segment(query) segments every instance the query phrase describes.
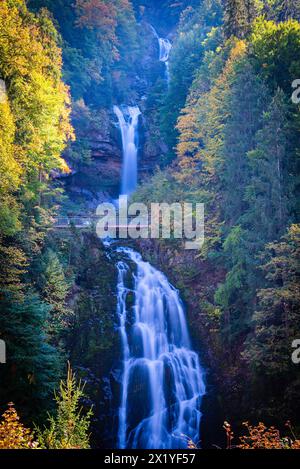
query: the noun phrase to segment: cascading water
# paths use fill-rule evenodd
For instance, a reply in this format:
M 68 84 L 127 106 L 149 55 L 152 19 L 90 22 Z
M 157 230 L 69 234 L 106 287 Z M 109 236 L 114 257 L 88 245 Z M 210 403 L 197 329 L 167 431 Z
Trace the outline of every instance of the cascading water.
M 167 62 L 169 58 L 169 54 L 172 47 L 172 46 L 171 42 L 167 39 L 161 38 L 159 38 L 159 43 L 160 49 L 159 60 L 163 62 Z
M 169 66 L 169 56 L 172 46 L 171 42 L 167 39 L 159 38 L 160 54 L 159 60 L 165 63 L 166 69 L 166 76 L 168 84 L 169 84 L 170 79 Z
M 121 131 L 123 151 L 123 167 L 121 191 L 122 195 L 129 195 L 136 190 L 137 183 L 137 155 L 138 151 L 137 146 L 137 130 L 139 117 L 141 113 L 138 106 L 125 106 L 121 108 L 117 106 L 114 106 L 114 112 L 117 116 Z
M 189 337 L 183 307 L 177 291 L 172 287 L 164 275 L 142 259 L 138 253 L 128 248 L 119 248 L 118 251 L 125 259 L 118 262 L 118 312 L 123 355 L 123 372 L 121 398 L 119 413 L 118 448 L 167 449 L 186 447 L 188 438 L 196 442 L 199 438 L 199 428 L 201 416 L 200 407 L 201 399 L 205 392 L 203 374 L 197 354 L 191 350 Z M 136 275 L 132 274 L 130 263 L 136 266 Z M 134 282 L 133 289 L 126 283 L 130 280 Z M 133 296 L 133 306 L 129 304 Z
M 116 250 L 122 259 L 117 262 L 118 277 L 117 294 L 117 309 L 122 350 L 122 375 L 120 399 L 118 431 L 118 448 L 163 449 L 172 449 L 186 448 L 188 439 L 198 443 L 201 416 L 200 407 L 202 397 L 205 393 L 204 374 L 199 362 L 198 356 L 191 348 L 184 311 L 178 292 L 168 281 L 164 275 L 142 259 L 141 255 L 129 248 L 120 247 Z M 123 153 L 124 160 L 122 182 L 122 195 L 128 195 L 135 191 L 137 183 L 137 150 L 138 122 L 140 111 L 138 107 L 114 106 L 114 111 L 118 119 L 122 135 Z M 160 38 L 153 28 L 159 44 L 159 60 L 166 64 L 167 78 L 169 81 L 168 66 L 169 54 L 172 46 L 169 40 Z
M 167 38 L 163 38 L 159 37 L 158 33 L 152 25 L 150 25 L 151 28 L 154 34 L 158 41 L 159 45 L 159 59 L 160 61 L 165 63 L 166 69 L 166 74 L 167 82 L 169 83 L 170 78 L 169 73 L 169 57 L 172 46 L 171 42 Z

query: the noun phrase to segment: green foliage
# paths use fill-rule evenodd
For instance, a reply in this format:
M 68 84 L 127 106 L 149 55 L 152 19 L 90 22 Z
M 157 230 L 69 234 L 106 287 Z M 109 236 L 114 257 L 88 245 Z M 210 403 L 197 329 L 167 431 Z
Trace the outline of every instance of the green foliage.
M 0 103 L 0 159 L 1 163 L 0 168 L 0 201 L 1 205 L 0 212 L 0 232 L 5 236 L 13 235 L 20 227 L 18 222 L 19 210 L 18 204 L 13 196 L 13 192 L 19 187 L 22 169 L 16 158 L 17 149 L 14 144 L 16 128 L 14 118 L 11 111 L 6 92 L 5 82 L 2 80 L 3 92 Z
M 291 357 L 293 349 L 292 342 L 298 337 L 300 325 L 299 320 L 299 307 L 300 303 L 299 288 L 299 261 L 300 257 L 299 244 L 299 225 L 291 225 L 286 235 L 279 241 L 268 244 L 261 256 L 262 262 L 262 268 L 266 281 L 265 287 L 258 290 L 257 295 L 257 306 L 252 318 L 252 331 L 247 338 L 242 356 L 244 362 L 250 367 L 251 373 L 249 382 L 254 395 L 264 389 L 264 406 L 269 406 L 269 411 L 273 418 L 279 414 L 286 418 L 294 412 L 298 416 L 299 408 L 297 397 L 300 385 L 297 367 L 292 362 Z
M 250 50 L 256 60 L 257 68 L 262 77 L 266 79 L 275 91 L 280 86 L 289 96 L 291 93 L 291 85 L 294 79 L 300 75 L 299 55 L 300 47 L 300 25 L 298 21 L 292 20 L 277 24 L 273 21 L 267 21 L 261 17 L 255 21 L 251 38 L 251 46 Z
M 225 0 L 224 13 L 224 28 L 225 36 L 228 38 L 233 35 L 239 38 L 245 38 L 249 33 L 251 28 L 251 24 L 255 17 L 256 12 L 255 9 L 255 0 Z
M 177 261 L 170 263 L 176 281 L 182 286 L 192 311 L 198 308 L 198 313 L 193 313 L 193 324 L 198 330 L 198 334 L 218 356 L 211 360 L 219 371 L 222 362 L 226 376 L 218 379 L 222 390 L 222 379 L 229 380 L 232 386 L 232 395 L 223 399 L 229 401 L 229 413 L 237 402 L 242 413 L 252 399 L 261 412 L 274 417 L 278 400 L 282 401 L 279 411 L 282 419 L 297 407 L 293 401 L 299 386 L 291 362 L 291 343 L 299 330 L 299 324 L 295 317 L 298 297 L 295 287 L 298 277 L 294 258 L 298 257 L 290 233 L 283 243 L 278 241 L 291 224 L 299 221 L 297 202 L 299 198 L 298 160 L 299 150 L 299 125 L 298 106 L 291 103 L 292 82 L 299 74 L 299 22 L 292 20 L 276 23 L 281 13 L 276 10 L 275 21 L 268 21 L 261 17 L 253 21 L 256 14 L 249 2 L 228 2 L 225 17 L 225 33 L 231 39 L 223 41 L 219 29 L 212 29 L 201 42 L 202 50 L 193 74 L 193 82 L 188 84 L 188 98 L 183 106 L 185 92 L 178 83 L 188 67 L 180 71 L 174 68 L 174 90 L 178 88 L 181 101 L 174 95 L 174 101 L 163 110 L 165 122 L 171 122 L 168 112 L 172 113 L 178 130 L 177 158 L 171 167 L 156 173 L 153 178 L 140 188 L 138 194 L 143 200 L 192 201 L 205 203 L 205 246 L 192 260 L 187 253 L 182 253 Z M 201 258 L 209 280 L 196 276 L 191 287 L 188 281 L 182 283 L 182 272 L 172 265 L 188 265 L 192 272 L 198 264 Z M 192 34 L 191 17 L 187 11 L 182 17 L 181 29 Z M 249 371 L 251 385 L 248 391 L 241 383 Z M 185 60 L 176 58 L 176 48 L 170 59 L 178 64 L 185 64 Z M 256 12 L 261 13 L 266 11 L 265 5 L 256 1 Z M 274 257 L 274 263 L 267 261 L 261 269 L 262 259 Z M 190 42 L 191 50 L 199 52 L 196 45 Z M 180 117 L 174 110 L 177 105 L 181 110 Z M 278 278 L 282 267 L 284 279 Z M 245 396 L 244 402 L 239 401 L 241 393 Z M 173 145 L 176 140 L 169 130 Z M 208 339 L 203 332 L 203 326 L 209 335 Z M 274 264 L 278 270 L 273 278 Z M 289 386 L 289 372 L 293 377 Z M 217 322 L 213 328 L 215 312 Z M 163 250 L 170 249 L 170 242 Z M 265 402 L 260 398 L 263 392 Z M 206 284 L 210 280 L 210 289 Z
M 235 224 L 248 207 L 245 203 L 244 192 L 250 176 L 249 171 L 249 162 L 247 156 L 248 151 L 252 149 L 255 143 L 255 136 L 257 131 L 261 126 L 261 121 L 268 97 L 268 91 L 261 78 L 257 76 L 247 58 L 239 61 L 235 64 L 233 77 L 227 98 L 228 102 L 227 106 L 228 116 L 226 120 L 222 153 L 222 163 L 219 169 L 221 173 L 221 181 L 223 182 L 224 210 L 224 217 L 228 226 Z M 232 187 L 236 188 L 232 192 Z
M 66 297 L 70 287 L 70 281 L 67 281 L 64 271 L 64 269 L 55 251 L 48 248 L 40 259 L 40 265 L 41 271 L 39 277 L 39 288 L 43 295 L 44 300 L 51 306 L 51 312 L 48 324 L 48 329 L 49 333 L 56 335 L 61 331 L 67 328 L 70 321 L 70 312 L 66 305 Z
M 291 132 L 288 127 L 288 123 L 291 117 L 289 107 L 282 91 L 278 91 L 272 100 L 263 116 L 262 127 L 256 134 L 255 143 L 255 149 L 248 153 L 250 168 L 251 180 L 245 191 L 245 198 L 248 203 L 248 211 L 243 217 L 243 222 L 250 226 L 252 231 L 261 233 L 261 237 L 264 242 L 274 239 L 284 232 L 287 222 L 288 212 L 293 210 L 293 192 L 295 188 L 290 176 L 294 176 L 290 159 L 293 155 L 289 141 L 291 136 Z
M 0 72 L 7 86 L 7 94 L 16 127 L 15 137 L 14 141 L 20 148 L 18 163 L 24 165 L 28 178 L 36 177 L 43 171 L 48 172 L 54 168 L 63 168 L 61 153 L 68 137 L 72 135 L 72 130 L 68 122 L 69 108 L 69 100 L 67 88 L 61 81 L 61 52 L 57 45 L 57 34 L 44 9 L 38 18 L 27 12 L 24 6 L 10 6 L 6 1 L 1 3 L 0 16 Z M 10 47 L 13 42 L 14 48 Z
M 179 30 L 170 55 L 170 72 L 171 80 L 169 90 L 162 108 L 161 126 L 164 137 L 171 151 L 176 144 L 177 133 L 175 127 L 180 111 L 184 105 L 188 92 L 197 71 L 201 63 L 207 45 L 204 41 L 207 35 L 213 27 L 218 26 L 221 20 L 221 9 L 219 0 L 212 1 L 206 0 L 197 8 L 193 9 L 188 9 L 183 17 Z
M 49 427 L 42 430 L 38 430 L 38 441 L 42 448 L 47 449 L 90 449 L 89 438 L 89 429 L 92 413 L 91 409 L 84 415 L 80 402 L 84 395 L 84 386 L 81 382 L 77 383 L 75 375 L 68 364 L 68 371 L 66 381 L 61 381 L 59 391 L 55 396 L 56 406 L 57 406 L 56 415 L 49 417 Z
M 299 318 L 299 311 L 300 299 L 298 286 L 300 251 L 300 230 L 299 225 L 291 225 L 287 233 L 280 241 L 268 244 L 262 255 L 262 267 L 267 283 L 266 288 L 261 289 L 257 292 L 258 300 L 258 308 L 252 319 L 254 326 L 254 334 L 249 337 L 244 356 L 251 366 L 277 379 L 283 372 L 290 372 L 290 379 L 295 375 L 291 361 L 291 345 L 299 330 L 300 325 Z
M 28 292 L 21 301 L 12 294 L 7 293 L 1 299 L 1 316 L 0 321 L 1 339 L 6 342 L 7 350 L 7 363 L 1 366 L 0 372 L 1 382 L 5 382 L 5 387 L 1 386 L 0 397 L 0 402 L 8 402 L 12 396 L 25 416 L 37 419 L 52 405 L 49 399 L 57 382 L 60 372 L 60 360 L 58 352 L 48 343 L 45 328 L 49 312 L 49 306 L 41 302 L 36 294 Z
M 137 50 L 137 39 L 136 24 L 131 3 L 127 0 L 114 0 L 110 2 L 103 0 L 57 0 L 30 0 L 29 5 L 36 11 L 45 6 L 52 13 L 59 27 L 63 40 L 64 77 L 71 90 L 71 94 L 75 100 L 83 99 L 89 105 L 111 105 L 113 88 L 112 77 L 112 70 L 122 72 L 135 66 Z

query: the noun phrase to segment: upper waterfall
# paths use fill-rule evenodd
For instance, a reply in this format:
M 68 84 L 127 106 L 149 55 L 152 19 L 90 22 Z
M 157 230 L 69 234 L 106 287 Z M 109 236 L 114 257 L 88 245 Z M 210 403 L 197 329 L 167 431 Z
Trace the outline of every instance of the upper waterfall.
M 122 136 L 123 158 L 123 169 L 122 174 L 121 195 L 128 195 L 134 192 L 137 186 L 137 159 L 138 149 L 137 147 L 138 133 L 137 133 L 139 116 L 141 115 L 140 109 L 136 106 L 122 106 L 122 110 L 119 106 L 115 105 L 113 109 L 118 119 Z
M 169 39 L 160 37 L 155 29 L 152 25 L 150 25 L 151 29 L 153 32 L 158 41 L 159 47 L 159 61 L 164 62 L 165 64 L 166 70 L 166 74 L 167 82 L 169 83 L 170 76 L 169 75 L 169 58 L 170 52 L 172 48 L 172 45 Z
M 171 42 L 167 39 L 163 38 L 159 38 L 159 60 L 163 62 L 168 62 L 169 58 L 170 51 L 172 47 L 172 46 Z
M 162 449 L 186 448 L 188 439 L 198 443 L 201 414 L 200 409 L 201 399 L 205 392 L 205 385 L 203 379 L 203 371 L 199 363 L 198 355 L 191 350 L 184 310 L 178 292 L 168 281 L 165 275 L 143 260 L 140 254 L 128 248 L 119 248 L 118 252 L 124 255 L 124 260 L 117 262 L 118 276 L 118 313 L 123 355 L 123 372 L 119 416 L 118 448 Z M 132 273 L 128 261 L 134 263 L 137 270 L 136 275 Z M 134 283 L 133 290 L 129 287 L 131 278 Z M 130 307 L 132 295 L 134 304 Z

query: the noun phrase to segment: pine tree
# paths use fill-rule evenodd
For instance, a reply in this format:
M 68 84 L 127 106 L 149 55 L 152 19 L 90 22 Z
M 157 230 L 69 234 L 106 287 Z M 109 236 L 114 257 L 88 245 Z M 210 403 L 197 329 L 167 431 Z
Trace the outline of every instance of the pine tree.
M 291 356 L 293 339 L 298 338 L 300 324 L 299 315 L 300 297 L 298 281 L 300 273 L 300 225 L 291 225 L 289 231 L 280 241 L 268 244 L 261 257 L 263 262 L 262 268 L 268 283 L 266 288 L 259 290 L 257 294 L 259 301 L 257 310 L 253 317 L 254 334 L 247 342 L 244 356 L 253 368 L 258 368 L 268 375 L 272 375 L 276 378 L 279 373 L 288 373 L 292 366 Z
M 225 0 L 224 13 L 224 30 L 226 38 L 228 38 L 233 35 L 239 38 L 245 38 L 249 34 L 251 27 L 251 23 L 253 22 L 256 13 L 254 0 Z
M 76 382 L 76 378 L 71 368 L 69 363 L 66 381 L 61 381 L 59 391 L 55 396 L 57 408 L 56 415 L 49 417 L 49 427 L 38 431 L 38 439 L 41 446 L 47 449 L 87 449 L 90 447 L 89 442 L 89 429 L 92 413 L 91 409 L 84 415 L 80 406 L 80 401 L 84 395 L 84 385 Z
M 267 88 L 256 74 L 248 59 L 242 61 L 236 66 L 235 75 L 232 83 L 230 92 L 227 97 L 228 105 L 228 118 L 225 124 L 224 132 L 223 155 L 223 163 L 220 176 L 223 183 L 221 190 L 223 194 L 223 211 L 227 226 L 231 226 L 238 222 L 240 217 L 248 207 L 244 196 L 245 188 L 250 176 L 249 163 L 247 156 L 247 152 L 253 148 L 255 144 L 255 136 L 257 131 L 261 125 L 263 111 L 266 107 L 268 96 Z
M 49 329 L 48 329 L 51 334 L 58 334 L 68 324 L 70 312 L 66 305 L 66 297 L 69 290 L 70 283 L 66 280 L 66 278 L 63 267 L 56 253 L 51 249 L 47 249 L 41 258 L 41 269 L 39 281 L 39 285 L 45 300 L 52 307 L 50 313 L 48 325 Z
M 285 21 L 289 19 L 294 19 L 298 21 L 300 20 L 300 0 L 277 0 L 269 1 L 271 0 L 266 0 L 264 10 L 266 11 L 268 19 L 274 19 L 278 21 Z
M 298 415 L 300 410 L 298 398 L 300 383 L 297 366 L 292 361 L 293 341 L 299 338 L 300 323 L 299 318 L 300 296 L 299 292 L 300 260 L 300 225 L 291 225 L 287 234 L 278 242 L 270 243 L 262 254 L 262 267 L 267 283 L 266 287 L 257 292 L 258 301 L 257 308 L 252 320 L 253 333 L 249 334 L 242 355 L 251 372 L 249 383 L 254 401 L 260 402 L 262 392 L 264 397 L 263 406 L 265 410 L 265 415 L 270 415 L 274 421 L 280 415 L 287 420 L 292 415 Z
M 250 183 L 246 189 L 246 197 L 249 207 L 243 218 L 243 223 L 250 227 L 253 242 L 258 246 L 279 238 L 283 233 L 286 226 L 289 206 L 288 201 L 289 195 L 288 191 L 291 183 L 288 173 L 288 134 L 287 130 L 288 120 L 288 113 L 284 93 L 279 90 L 274 97 L 263 117 L 263 126 L 256 136 L 256 148 L 248 153 L 248 157 L 251 169 L 251 179 Z
M 50 399 L 60 374 L 60 358 L 56 349 L 49 344 L 44 330 L 49 310 L 49 306 L 41 301 L 36 294 L 26 293 L 22 301 L 7 292 L 1 299 L 1 310 L 0 323 L 1 339 L 5 341 L 7 352 L 7 363 L 0 366 L 0 381 L 6 385 L 0 387 L 0 402 L 7 402 L 13 400 L 27 418 L 33 417 L 37 420 L 51 405 Z

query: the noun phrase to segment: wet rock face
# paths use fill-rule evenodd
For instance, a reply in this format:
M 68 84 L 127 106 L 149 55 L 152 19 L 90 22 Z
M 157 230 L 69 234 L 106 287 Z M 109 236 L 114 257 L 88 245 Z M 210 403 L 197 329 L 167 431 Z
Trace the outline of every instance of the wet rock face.
M 154 30 L 150 24 L 144 21 L 140 23 L 140 29 L 141 47 L 142 51 L 140 63 L 141 70 L 141 74 L 148 87 L 154 84 L 154 83 L 159 76 L 161 71 L 161 65 L 159 62 L 159 46 L 157 37 Z M 148 89 L 145 89 L 144 92 L 148 92 Z
M 92 446 L 97 448 L 106 447 L 113 447 L 113 436 L 115 432 L 112 427 L 116 421 L 116 411 L 117 405 L 113 401 L 113 384 L 110 378 L 111 370 L 115 368 L 116 352 L 119 348 L 118 342 L 116 309 L 117 305 L 115 287 L 117 280 L 117 272 L 114 264 L 108 259 L 106 251 L 95 234 L 87 232 L 80 232 L 77 237 L 77 241 L 73 248 L 71 263 L 76 273 L 75 283 L 68 303 L 73 308 L 74 314 L 67 340 L 70 353 L 70 360 L 78 378 L 85 382 L 85 395 L 89 397 L 84 399 L 82 403 L 86 409 L 93 407 L 93 415 L 91 428 L 92 438 Z
M 94 210 L 98 204 L 118 195 L 121 176 L 122 162 L 122 152 L 119 131 L 115 123 L 113 112 L 106 109 L 91 110 L 81 101 L 74 104 L 73 119 L 73 124 L 77 130 L 76 141 L 65 153 L 65 157 L 69 165 L 72 169 L 72 173 L 65 179 L 65 187 L 72 202 L 79 207 L 82 206 L 86 210 Z
M 97 112 L 94 120 L 91 124 L 89 132 L 87 136 L 92 158 L 95 159 L 110 160 L 121 161 L 122 155 L 121 147 L 120 143 L 119 132 L 114 122 L 115 118 L 112 112 L 105 109 L 102 109 Z
M 69 197 L 75 204 L 82 205 L 83 210 L 95 211 L 98 205 L 101 203 L 109 201 L 113 198 L 117 198 L 119 191 L 122 167 L 121 166 L 121 160 L 117 160 L 113 158 L 109 159 L 103 158 L 99 156 L 99 157 L 93 159 L 91 164 L 80 168 L 80 171 L 67 178 L 66 187 Z

